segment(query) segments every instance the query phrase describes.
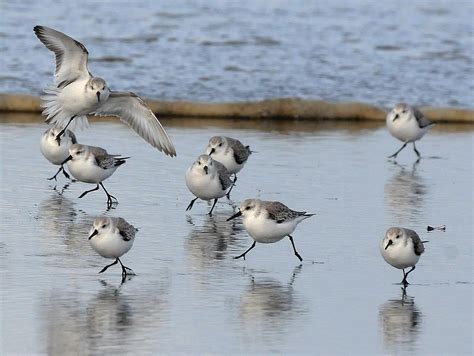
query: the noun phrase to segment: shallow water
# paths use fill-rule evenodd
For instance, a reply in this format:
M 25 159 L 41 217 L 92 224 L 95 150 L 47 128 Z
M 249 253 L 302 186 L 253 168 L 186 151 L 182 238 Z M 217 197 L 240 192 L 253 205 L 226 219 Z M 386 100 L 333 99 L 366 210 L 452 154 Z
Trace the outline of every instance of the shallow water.
M 390 107 L 400 100 L 418 105 L 472 107 L 474 49 L 472 40 L 474 8 L 472 1 L 379 1 L 367 0 L 321 1 L 247 1 L 234 2 L 201 0 L 191 2 L 164 0 L 160 1 L 144 0 L 127 2 L 95 1 L 65 2 L 45 1 L 1 1 L 0 42 L 2 61 L 0 68 L 0 92 L 37 94 L 52 81 L 53 55 L 35 38 L 32 28 L 38 24 L 46 25 L 63 31 L 84 43 L 90 52 L 90 72 L 106 79 L 113 90 L 132 90 L 142 96 L 158 99 L 183 99 L 218 102 L 294 96 L 339 101 L 359 101 Z
M 76 133 L 81 143 L 99 144 L 110 152 L 133 156 L 104 184 L 120 201 L 116 209 L 105 212 L 105 195 L 100 191 L 78 200 L 80 193 L 92 186 L 81 183 L 68 184 L 62 175 L 56 186 L 46 179 L 56 171 L 36 149 L 45 127 L 38 116 L 38 124 L 0 120 L 1 176 L 0 200 L 1 242 L 1 354 L 21 353 L 80 354 L 225 353 L 278 353 L 363 354 L 408 352 L 419 354 L 468 354 L 472 352 L 472 197 L 473 127 L 437 125 L 417 146 L 425 158 L 415 165 L 412 149 L 401 152 L 397 166 L 384 158 L 400 146 L 380 125 L 281 122 L 272 129 L 260 122 L 201 121 L 177 119 L 163 121 L 175 143 L 179 156 L 171 160 L 147 145 L 127 127 L 112 121 L 92 122 L 93 128 Z M 222 198 L 212 218 L 206 215 L 210 205 L 199 200 L 189 214 L 184 211 L 192 196 L 185 187 L 184 172 L 214 133 L 237 137 L 257 151 L 240 174 L 230 202 Z M 296 247 L 305 260 L 301 267 L 287 240 L 271 245 L 259 245 L 247 255 L 247 261 L 231 259 L 252 244 L 239 219 L 225 222 L 240 201 L 249 197 L 282 201 L 294 209 L 315 212 L 316 216 L 301 223 L 294 234 Z M 140 229 L 133 248 L 122 260 L 138 274 L 121 285 L 120 269 L 112 267 L 102 275 L 96 274 L 108 261 L 97 255 L 89 246 L 87 235 L 94 216 L 104 214 L 123 217 Z M 429 240 L 426 251 L 409 279 L 412 283 L 402 301 L 401 272 L 384 263 L 377 246 L 389 226 L 400 225 L 417 230 L 423 240 Z M 426 226 L 446 224 L 447 232 L 426 233 Z

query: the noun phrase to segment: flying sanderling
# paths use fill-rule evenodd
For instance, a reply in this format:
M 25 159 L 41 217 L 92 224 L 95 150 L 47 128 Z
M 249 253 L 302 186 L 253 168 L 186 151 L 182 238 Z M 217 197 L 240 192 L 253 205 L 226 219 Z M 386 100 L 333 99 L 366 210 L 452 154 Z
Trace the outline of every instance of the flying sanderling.
M 72 121 L 79 127 L 86 126 L 88 122 L 86 115 L 92 114 L 102 116 L 117 116 L 134 130 L 144 139 L 154 147 L 168 155 L 175 156 L 176 152 L 174 147 L 166 132 L 154 114 L 138 96 L 130 92 L 110 91 L 104 79 L 92 76 L 88 69 L 88 52 L 84 45 L 61 32 L 42 26 L 35 26 L 34 30 L 38 38 L 47 48 L 55 53 L 56 61 L 55 84 L 45 89 L 46 94 L 42 97 L 44 110 L 43 114 L 47 117 L 46 122 L 53 124 L 63 129 L 57 137 L 59 142 L 61 136 Z
M 408 143 L 413 142 L 413 148 L 419 159 L 420 158 L 420 154 L 416 148 L 415 141 L 421 139 L 428 130 L 432 124 L 429 120 L 427 120 L 419 110 L 404 103 L 398 103 L 388 114 L 386 120 L 386 124 L 389 131 L 392 135 L 404 143 L 402 147 L 396 152 L 387 158 L 396 158 L 399 153 L 405 148 Z
M 90 192 L 98 190 L 100 184 L 107 196 L 107 207 L 110 208 L 113 203 L 113 199 L 117 200 L 114 196 L 108 193 L 102 182 L 114 173 L 118 166 L 123 165 L 128 157 L 119 157 L 119 155 L 111 155 L 103 148 L 78 144 L 73 144 L 69 150 L 70 155 L 63 161 L 63 164 L 67 162 L 69 170 L 73 177 L 82 182 L 97 184 L 96 188 L 86 191 L 78 197 L 81 198 Z
M 239 256 L 235 257 L 237 259 L 243 257 L 245 261 L 245 255 L 256 246 L 256 242 L 263 243 L 271 243 L 278 242 L 286 236 L 288 236 L 292 245 L 295 254 L 301 262 L 303 259 L 296 250 L 292 236 L 290 235 L 295 229 L 300 222 L 314 215 L 304 212 L 300 212 L 292 210 L 282 203 L 274 201 L 262 201 L 258 199 L 245 199 L 241 204 L 238 212 L 226 220 L 228 221 L 242 215 L 243 217 L 243 225 L 251 237 L 255 240 L 249 249 Z
M 40 148 L 41 152 L 46 159 L 55 165 L 60 165 L 60 167 L 56 174 L 47 180 L 56 180 L 57 175 L 62 171 L 66 178 L 70 179 L 69 175 L 64 169 L 63 163 L 65 159 L 69 156 L 69 149 L 71 145 L 77 143 L 76 135 L 70 130 L 66 130 L 64 133 L 63 138 L 60 143 L 56 140 L 56 136 L 57 136 L 61 129 L 53 126 L 44 132 L 41 138 L 40 144 Z
M 186 210 L 187 211 L 191 210 L 195 201 L 199 198 L 208 201 L 214 199 L 214 202 L 208 215 L 212 215 L 212 212 L 219 198 L 223 197 L 226 193 L 227 190 L 232 184 L 229 173 L 224 165 L 214 160 L 209 155 L 200 155 L 198 158 L 186 172 L 185 177 L 187 188 L 197 197 L 191 201 Z
M 229 137 L 221 136 L 215 136 L 210 138 L 209 142 L 206 149 L 206 154 L 210 156 L 215 160 L 223 164 L 229 172 L 230 174 L 234 174 L 234 180 L 230 189 L 227 193 L 227 197 L 230 198 L 230 193 L 237 180 L 237 174 L 243 167 L 252 151 L 250 150 L 249 146 L 245 146 L 238 140 Z
M 109 265 L 105 266 L 99 273 L 103 273 L 111 266 L 120 263 L 122 270 L 122 276 L 124 277 L 128 274 L 135 274 L 132 270 L 122 264 L 119 258 L 129 251 L 132 247 L 137 229 L 122 218 L 106 217 L 97 217 L 94 221 L 89 234 L 89 242 L 93 249 L 101 256 L 107 258 L 115 258 L 115 261 Z
M 408 285 L 407 278 L 408 274 L 414 270 L 415 266 L 424 250 L 424 246 L 423 243 L 428 241 L 421 241 L 418 235 L 415 231 L 405 228 L 393 227 L 388 229 L 385 236 L 380 244 L 380 252 L 385 261 L 394 267 L 403 270 L 403 279 L 401 284 Z M 405 268 L 412 267 L 409 271 L 405 273 Z

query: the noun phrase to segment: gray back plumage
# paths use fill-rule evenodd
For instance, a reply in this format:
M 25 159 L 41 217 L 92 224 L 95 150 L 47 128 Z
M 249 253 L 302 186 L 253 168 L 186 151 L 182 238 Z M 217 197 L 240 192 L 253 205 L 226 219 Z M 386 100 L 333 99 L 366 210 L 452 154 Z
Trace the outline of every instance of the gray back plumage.
M 278 223 L 282 223 L 288 221 L 294 220 L 298 217 L 307 215 L 310 216 L 310 214 L 306 214 L 306 212 L 301 212 L 295 211 L 289 208 L 285 205 L 279 202 L 266 201 L 262 201 L 262 205 L 267 211 L 270 218 Z
M 138 230 L 132 225 L 128 223 L 125 219 L 121 218 L 112 218 L 115 222 L 118 229 L 121 235 L 125 241 L 129 241 L 134 239 L 135 235 Z
M 413 108 L 414 115 L 416 120 L 417 120 L 418 124 L 419 127 L 422 128 L 432 125 L 432 124 L 429 120 L 425 118 L 422 112 L 415 108 Z
M 420 256 L 424 251 L 424 246 L 420 238 L 416 232 L 414 230 L 408 229 L 404 228 L 406 229 L 404 229 L 408 237 L 412 239 L 414 247 L 414 251 L 416 255 Z
M 228 171 L 224 165 L 219 162 L 214 160 L 213 163 L 216 168 L 219 178 L 223 190 L 225 190 L 231 186 L 232 182 L 231 178 L 230 180 L 230 175 Z
M 244 146 L 240 141 L 229 137 L 225 137 L 229 145 L 233 150 L 234 154 L 234 158 L 237 163 L 240 164 L 245 163 L 251 153 L 250 149 L 248 146 Z

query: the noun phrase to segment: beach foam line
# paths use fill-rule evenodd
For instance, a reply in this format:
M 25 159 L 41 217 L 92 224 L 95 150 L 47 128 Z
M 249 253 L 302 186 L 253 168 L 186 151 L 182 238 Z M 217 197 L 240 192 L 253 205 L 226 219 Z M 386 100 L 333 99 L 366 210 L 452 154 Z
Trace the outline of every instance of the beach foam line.
M 220 118 L 276 119 L 350 121 L 385 121 L 387 109 L 377 107 L 369 104 L 354 102 L 329 102 L 318 100 L 291 98 L 282 98 L 280 99 L 269 99 L 260 101 L 217 103 L 210 103 L 187 101 L 161 101 L 148 99 L 144 102 L 159 116 L 171 117 Z M 421 107 L 420 109 L 429 120 L 438 123 L 474 123 L 474 110 L 468 109 L 446 107 L 442 108 L 430 107 Z M 37 113 L 41 112 L 39 97 L 30 95 L 14 94 L 0 94 L 0 112 L 17 113 Z

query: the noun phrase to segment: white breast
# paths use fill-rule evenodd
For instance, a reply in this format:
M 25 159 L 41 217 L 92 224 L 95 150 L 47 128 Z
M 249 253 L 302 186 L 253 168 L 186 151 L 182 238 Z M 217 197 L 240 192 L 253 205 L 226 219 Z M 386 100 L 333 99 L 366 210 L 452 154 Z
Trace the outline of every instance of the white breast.
M 74 160 L 68 161 L 68 167 L 70 172 L 74 178 L 82 182 L 89 183 L 99 183 L 103 181 L 112 175 L 116 171 L 117 167 L 106 169 L 101 168 L 95 164 L 95 159 L 91 156 L 86 160 Z
M 91 246 L 97 253 L 103 257 L 108 258 L 119 258 L 130 250 L 133 245 L 133 239 L 129 241 L 125 241 L 119 233 L 117 229 L 114 233 L 110 232 L 106 234 L 101 234 L 93 237 L 90 241 Z
M 275 221 L 268 218 L 264 217 L 264 214 L 260 214 L 258 217 L 250 216 L 244 217 L 243 222 L 245 228 L 251 237 L 256 241 L 260 243 L 273 243 L 281 240 L 286 236 L 290 234 L 295 230 L 297 223 L 293 221 L 282 223 L 276 223 Z
M 225 195 L 225 190 L 223 190 L 219 178 L 217 174 L 210 174 L 204 175 L 195 173 L 190 167 L 186 173 L 185 178 L 186 184 L 189 190 L 197 197 L 204 200 L 209 200 L 222 197 Z

